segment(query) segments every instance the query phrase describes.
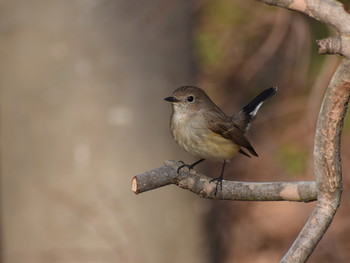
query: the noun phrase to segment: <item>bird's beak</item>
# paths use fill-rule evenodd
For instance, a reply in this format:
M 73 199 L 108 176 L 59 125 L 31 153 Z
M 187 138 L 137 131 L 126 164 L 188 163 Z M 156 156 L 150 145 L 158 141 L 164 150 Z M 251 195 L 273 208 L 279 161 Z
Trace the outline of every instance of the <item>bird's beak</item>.
M 178 98 L 172 97 L 168 97 L 164 98 L 165 101 L 174 102 L 178 102 L 181 100 L 176 99 Z

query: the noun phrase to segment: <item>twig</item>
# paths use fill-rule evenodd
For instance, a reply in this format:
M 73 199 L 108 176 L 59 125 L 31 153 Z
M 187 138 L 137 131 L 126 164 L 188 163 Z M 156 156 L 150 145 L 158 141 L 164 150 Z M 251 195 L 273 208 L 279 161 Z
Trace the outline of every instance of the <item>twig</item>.
M 316 191 L 316 184 L 314 181 L 290 182 L 249 182 L 223 181 L 221 192 L 220 188 L 215 196 L 216 182 L 210 182 L 212 178 L 200 174 L 193 170 L 190 171 L 186 168 L 180 170 L 178 175 L 177 170 L 182 163 L 167 160 L 166 165 L 157 169 L 135 176 L 132 181 L 132 191 L 137 194 L 172 184 L 191 191 L 204 198 L 223 200 L 246 201 L 286 201 L 309 202 L 317 200 Z

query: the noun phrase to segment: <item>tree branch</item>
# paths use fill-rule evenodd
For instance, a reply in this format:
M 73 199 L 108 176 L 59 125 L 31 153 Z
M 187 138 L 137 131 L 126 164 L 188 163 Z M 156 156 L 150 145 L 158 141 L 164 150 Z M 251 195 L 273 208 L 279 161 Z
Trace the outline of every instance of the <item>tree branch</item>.
M 341 134 L 344 119 L 347 109 L 350 93 L 350 16 L 348 11 L 342 3 L 332 0 L 260 0 L 261 2 L 298 11 L 308 15 L 327 24 L 336 29 L 338 36 L 316 41 L 320 48 L 318 53 L 325 54 L 340 54 L 346 57 L 342 61 L 338 67 L 328 87 L 319 115 L 315 137 L 314 156 L 315 173 L 318 193 L 318 205 L 288 252 L 280 262 L 305 262 L 309 257 L 328 228 L 333 219 L 339 205 L 342 190 L 341 181 L 342 180 L 340 150 Z
M 350 33 L 350 19 L 348 11 L 345 6 L 341 3 L 337 1 L 331 0 L 258 0 L 267 4 L 285 8 L 292 10 L 298 11 L 318 20 L 331 26 L 339 32 L 344 33 Z
M 343 59 L 332 79 L 327 90 L 320 112 L 316 131 L 314 153 L 314 159 L 315 173 L 318 192 L 318 205 L 312 214 L 292 246 L 281 262 L 285 263 L 294 262 L 305 262 L 311 254 L 326 231 L 331 223 L 339 205 L 342 191 L 342 176 L 340 151 L 341 133 L 350 95 L 350 76 L 349 72 L 350 66 L 350 59 Z
M 337 1 L 331 0 L 258 0 L 267 4 L 285 8 L 301 12 L 330 26 L 337 31 L 337 37 L 330 37 L 328 41 L 322 40 L 323 42 L 317 44 L 321 44 L 320 49 L 320 53 L 335 54 L 339 54 L 350 58 L 350 17 L 349 12 L 343 4 Z M 324 46 L 327 46 L 326 52 L 324 52 Z
M 136 194 L 162 187 L 167 185 L 174 184 L 180 187 L 191 191 L 204 198 L 223 200 L 248 201 L 286 201 L 309 202 L 316 200 L 316 183 L 303 181 L 301 182 L 249 182 L 223 181 L 222 190 L 219 190 L 215 196 L 216 182 L 209 182 L 213 179 L 201 174 L 193 170 L 190 171 L 186 168 L 182 169 L 178 175 L 177 171 L 178 167 L 183 163 L 171 161 L 167 161 L 165 166 L 159 168 L 136 176 L 132 179 L 132 191 Z

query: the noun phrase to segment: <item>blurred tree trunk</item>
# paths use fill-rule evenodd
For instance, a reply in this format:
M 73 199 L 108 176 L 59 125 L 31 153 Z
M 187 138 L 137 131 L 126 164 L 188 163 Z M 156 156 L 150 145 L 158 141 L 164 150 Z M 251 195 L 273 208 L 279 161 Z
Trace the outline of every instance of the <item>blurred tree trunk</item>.
M 0 18 L 1 32 L 0 50 L 1 112 L 1 169 L 2 233 L 4 262 L 191 262 L 205 262 L 199 255 L 200 239 L 198 214 L 193 213 L 193 197 L 176 189 L 156 192 L 140 197 L 133 194 L 130 189 L 130 182 L 133 175 L 160 165 L 166 159 L 177 157 L 168 130 L 170 107 L 161 100 L 179 85 L 190 83 L 193 75 L 190 47 L 190 7 L 188 1 L 79 1 L 10 1 L 2 1 Z

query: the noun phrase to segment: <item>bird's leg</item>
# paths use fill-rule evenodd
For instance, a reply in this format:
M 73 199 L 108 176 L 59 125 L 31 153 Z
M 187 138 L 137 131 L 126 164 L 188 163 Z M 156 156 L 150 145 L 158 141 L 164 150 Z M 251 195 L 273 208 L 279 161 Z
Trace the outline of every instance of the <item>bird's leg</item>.
M 184 167 L 188 167 L 189 169 L 190 170 L 194 168 L 194 166 L 195 166 L 205 160 L 206 159 L 201 159 L 199 160 L 194 163 L 189 165 L 184 163 L 183 161 L 179 161 L 183 163 L 177 170 L 177 173 L 179 173 L 180 169 L 182 169 Z
M 220 185 L 220 189 L 222 192 L 222 183 L 224 174 L 225 164 L 226 166 L 226 161 L 225 159 L 223 164 L 221 173 L 219 177 L 214 179 L 210 180 L 210 182 L 217 181 L 217 184 L 215 192 L 215 196 L 216 196 L 218 188 L 219 184 Z

